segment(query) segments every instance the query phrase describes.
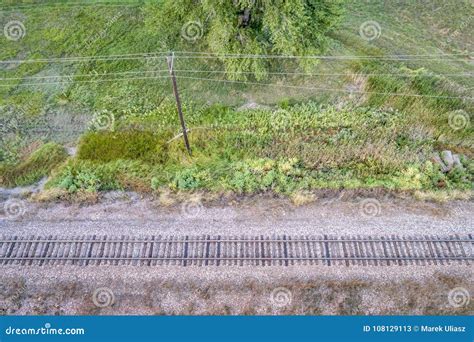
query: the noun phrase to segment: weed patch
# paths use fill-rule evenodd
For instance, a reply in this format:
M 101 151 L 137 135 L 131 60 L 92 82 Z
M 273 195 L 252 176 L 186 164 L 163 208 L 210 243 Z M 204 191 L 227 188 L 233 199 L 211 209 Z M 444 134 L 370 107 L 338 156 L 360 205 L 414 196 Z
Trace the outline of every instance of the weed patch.
M 438 164 L 430 162 L 437 145 L 424 123 L 418 122 L 416 126 L 407 126 L 407 113 L 392 109 L 382 110 L 365 107 L 351 108 L 338 108 L 309 102 L 280 108 L 238 111 L 222 107 L 194 107 L 189 135 L 193 156 L 188 155 L 181 137 L 168 128 L 159 129 L 155 132 L 135 129 L 87 133 L 81 138 L 77 158 L 64 167 L 56 176 L 55 185 L 73 192 L 80 189 L 94 191 L 116 189 L 137 189 L 142 192 L 166 188 L 176 191 L 208 190 L 222 192 L 229 191 L 241 194 L 252 194 L 269 191 L 285 194 L 291 194 L 303 191 L 328 188 L 332 189 L 383 188 L 397 190 L 472 190 L 473 161 L 461 154 L 461 167 L 444 173 Z M 125 116 L 116 122 L 122 130 L 133 121 L 137 126 L 144 119 L 149 126 L 160 126 L 168 113 L 165 105 L 164 112 L 154 111 L 141 118 Z
M 8 187 L 29 185 L 38 181 L 49 174 L 52 169 L 61 163 L 67 158 L 67 154 L 65 150 L 61 145 L 54 143 L 48 143 L 43 145 L 26 157 L 26 159 L 14 165 L 9 164 L 0 166 L 0 184 Z

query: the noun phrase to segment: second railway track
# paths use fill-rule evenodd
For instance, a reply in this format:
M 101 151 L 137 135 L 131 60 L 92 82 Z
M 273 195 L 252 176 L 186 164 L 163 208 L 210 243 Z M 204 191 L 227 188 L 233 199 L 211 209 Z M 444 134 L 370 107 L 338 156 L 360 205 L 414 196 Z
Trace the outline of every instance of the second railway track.
M 158 266 L 165 265 L 190 266 L 289 266 L 295 265 L 362 266 L 445 265 L 459 264 L 472 265 L 474 238 L 470 234 L 463 236 L 454 235 L 448 236 L 372 236 L 290 236 L 286 235 L 274 236 L 149 236 L 143 237 L 75 236 L 71 237 L 55 236 L 0 236 L 0 265 L 33 265 L 37 266 L 50 265 L 77 265 L 81 266 L 108 265 Z

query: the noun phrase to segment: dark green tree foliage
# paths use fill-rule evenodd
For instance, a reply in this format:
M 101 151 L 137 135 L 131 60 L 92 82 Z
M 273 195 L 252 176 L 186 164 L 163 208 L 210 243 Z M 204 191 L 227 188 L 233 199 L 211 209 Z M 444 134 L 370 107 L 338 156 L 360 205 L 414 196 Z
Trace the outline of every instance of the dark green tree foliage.
M 148 5 L 145 10 L 147 26 L 150 31 L 161 36 L 164 49 L 175 50 L 180 47 L 192 51 L 205 51 L 218 54 L 228 73 L 228 78 L 243 79 L 246 77 L 240 72 L 252 72 L 258 80 L 264 78 L 268 69 L 272 63 L 278 63 L 275 59 L 261 58 L 229 58 L 233 54 L 247 55 L 262 54 L 295 55 L 300 56 L 321 54 L 327 45 L 327 33 L 338 24 L 342 16 L 344 0 L 164 0 L 157 4 Z M 297 61 L 304 68 L 310 67 L 315 60 L 303 58 Z

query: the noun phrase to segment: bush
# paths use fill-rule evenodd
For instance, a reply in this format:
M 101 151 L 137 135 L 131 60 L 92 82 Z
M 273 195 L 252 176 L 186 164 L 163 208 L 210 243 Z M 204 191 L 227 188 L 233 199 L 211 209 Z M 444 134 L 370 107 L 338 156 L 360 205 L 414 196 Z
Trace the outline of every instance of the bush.
M 82 160 L 87 160 L 105 163 L 121 159 L 124 160 L 138 160 L 152 164 L 159 164 L 164 162 L 167 157 L 167 146 L 166 142 L 171 135 L 163 133 L 159 134 L 146 131 L 123 131 L 121 132 L 90 132 L 84 135 L 80 141 L 78 153 L 78 158 Z
M 0 184 L 8 187 L 17 186 L 23 186 L 33 184 L 49 174 L 52 169 L 64 161 L 67 157 L 67 152 L 61 145 L 51 142 L 41 146 L 23 161 L 15 165 L 4 165 L 0 167 Z
M 220 1 L 216 2 L 188 0 L 180 1 L 166 0 L 148 4 L 144 11 L 146 27 L 151 35 L 159 35 L 164 41 L 164 49 L 176 48 L 184 36 L 196 41 L 197 48 L 202 48 L 218 55 L 239 54 L 262 54 L 307 55 L 319 54 L 327 48 L 328 33 L 336 27 L 341 20 L 344 8 L 344 2 L 340 0 L 293 0 L 290 5 L 283 1 L 272 2 L 268 1 Z M 222 58 L 221 61 L 229 73 L 230 78 L 246 79 L 242 72 L 252 72 L 257 79 L 263 79 L 271 63 L 267 60 L 246 58 L 234 59 Z M 301 59 L 300 63 L 304 68 L 312 65 L 308 59 Z M 203 28 L 201 23 L 206 23 Z
M 302 187 L 304 177 L 309 173 L 299 163 L 297 159 L 284 159 L 277 161 L 269 159 L 262 159 L 250 160 L 236 163 L 235 170 L 226 183 L 232 190 L 241 193 L 252 193 L 273 190 L 277 192 L 286 193 L 292 192 L 296 189 Z
M 200 170 L 196 167 L 192 167 L 194 168 L 190 168 L 178 171 L 175 175 L 170 185 L 171 188 L 177 190 L 191 190 L 201 188 L 203 187 L 211 181 L 209 173 L 207 170 Z
M 149 188 L 151 169 L 149 166 L 139 161 L 119 160 L 107 163 L 100 163 L 84 160 L 71 160 L 57 171 L 53 178 L 47 185 L 48 188 L 57 187 L 64 189 L 71 193 L 75 193 L 81 190 L 92 192 L 110 190 L 127 189 L 144 191 L 143 190 Z

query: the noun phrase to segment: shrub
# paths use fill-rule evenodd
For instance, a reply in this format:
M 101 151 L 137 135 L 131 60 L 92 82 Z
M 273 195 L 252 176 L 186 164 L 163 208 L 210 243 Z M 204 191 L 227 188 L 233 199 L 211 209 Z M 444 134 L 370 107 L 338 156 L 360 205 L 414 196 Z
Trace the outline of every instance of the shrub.
M 182 190 L 190 190 L 197 189 L 203 187 L 210 182 L 210 176 L 208 170 L 200 170 L 196 167 L 188 168 L 177 172 L 174 177 L 170 185 L 171 189 Z
M 52 180 L 48 182 L 47 187 L 58 187 L 66 190 L 72 194 L 80 190 L 92 192 L 106 190 L 127 189 L 138 190 L 142 191 L 149 188 L 151 169 L 149 166 L 139 161 L 119 160 L 107 163 L 100 163 L 84 160 L 72 160 L 56 171 Z
M 133 131 L 109 132 L 90 132 L 84 135 L 80 141 L 78 153 L 78 158 L 82 160 L 88 160 L 107 163 L 116 160 L 140 160 L 151 164 L 162 163 L 166 160 L 167 154 L 167 146 L 166 142 L 169 137 L 169 134 L 158 134 L 147 131 Z
M 307 173 L 298 162 L 298 159 L 284 159 L 277 161 L 269 159 L 257 159 L 255 160 L 247 160 L 243 162 L 239 162 L 235 164 L 235 170 L 226 183 L 233 190 L 239 193 L 252 193 L 273 190 L 277 192 L 288 193 L 302 186 L 304 177 Z
M 164 42 L 165 48 L 176 47 L 183 35 L 205 49 L 218 55 L 235 54 L 270 54 L 309 55 L 321 53 L 327 46 L 328 32 L 335 28 L 341 19 L 344 7 L 342 0 L 293 0 L 291 6 L 283 1 L 274 2 L 266 1 L 241 1 L 217 2 L 188 0 L 182 1 L 166 0 L 153 4 L 149 4 L 144 10 L 146 26 L 152 35 L 159 33 Z M 258 80 L 264 77 L 270 63 L 266 60 L 246 58 L 237 59 L 221 58 L 230 78 L 247 78 L 240 72 L 252 72 Z M 312 65 L 306 58 L 299 62 L 304 66 Z M 206 23 L 203 28 L 201 23 Z
M 0 168 L 0 184 L 8 187 L 15 186 L 21 186 L 33 184 L 49 174 L 52 169 L 64 161 L 67 157 L 67 151 L 60 145 L 52 142 L 43 145 L 31 154 L 23 161 L 15 165 L 5 165 Z

